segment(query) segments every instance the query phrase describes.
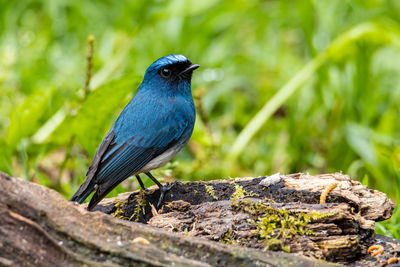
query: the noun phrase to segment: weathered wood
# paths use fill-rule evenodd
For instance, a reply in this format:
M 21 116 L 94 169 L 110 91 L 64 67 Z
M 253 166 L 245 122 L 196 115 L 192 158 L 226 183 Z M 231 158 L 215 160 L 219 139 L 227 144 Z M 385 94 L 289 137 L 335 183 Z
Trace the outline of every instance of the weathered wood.
M 399 241 L 373 234 L 374 221 L 389 218 L 395 205 L 382 193 L 369 189 L 341 174 L 312 176 L 300 174 L 281 176 L 273 181 L 263 177 L 177 184 L 166 196 L 164 206 L 157 213 L 148 203 L 157 203 L 159 191 L 152 187 L 146 194 L 142 192 L 124 193 L 115 198 L 105 199 L 94 209 L 102 212 L 88 212 L 84 207 L 67 201 L 56 192 L 38 185 L 0 173 L 0 261 L 0 265 L 51 266 L 79 266 L 83 264 L 101 266 L 147 266 L 237 266 L 242 264 L 246 266 L 327 266 L 327 262 L 308 259 L 300 255 L 360 266 L 368 264 L 383 265 L 389 257 L 398 256 Z M 278 226 L 269 232 L 270 238 L 261 238 L 260 233 L 260 221 L 281 216 L 292 223 L 285 225 L 274 221 Z M 376 242 L 385 245 L 385 253 L 375 258 L 365 254 L 367 247 Z M 332 182 L 339 184 L 328 196 L 326 204 L 319 204 L 320 194 Z M 272 249 L 289 249 L 297 254 L 263 250 L 266 246 Z M 288 232 L 281 229 L 297 224 L 300 217 L 302 225 Z M 261 186 L 262 181 L 270 186 Z M 137 205 L 138 201 L 144 206 Z
M 316 212 L 328 216 L 313 220 L 304 226 L 304 230 L 311 230 L 310 234 L 301 235 L 294 233 L 294 237 L 282 238 L 282 246 L 288 247 L 291 252 L 295 252 L 321 259 L 346 262 L 356 259 L 362 251 L 362 246 L 368 245 L 373 235 L 373 224 L 356 214 L 352 213 L 349 206 L 343 203 L 335 205 L 328 205 L 322 208 L 315 204 L 306 204 L 300 205 L 292 203 L 288 204 L 275 204 L 266 206 L 279 210 L 290 211 L 281 215 L 281 219 L 287 218 L 286 223 L 295 223 L 296 214 L 309 214 Z M 253 248 L 263 248 L 269 243 L 259 242 L 259 233 L 254 233 L 257 229 L 255 223 L 260 214 L 254 215 L 232 206 L 230 201 L 225 200 L 196 206 L 185 211 L 176 210 L 154 217 L 149 221 L 150 225 L 169 230 L 180 232 L 187 231 L 187 235 L 198 236 L 212 240 L 223 241 Z M 257 199 L 251 199 L 252 203 L 258 203 Z M 272 247 L 278 245 L 273 242 Z M 274 219 L 274 223 L 280 223 Z M 276 236 L 272 232 L 271 237 Z
M 231 243 L 252 248 L 287 250 L 320 259 L 336 262 L 347 263 L 370 257 L 366 255 L 367 248 L 377 240 L 374 234 L 374 222 L 389 219 L 394 208 L 393 202 L 383 193 L 368 188 L 340 173 L 315 175 L 298 174 L 251 178 L 240 178 L 203 182 L 195 182 L 176 185 L 166 196 L 166 205 L 156 213 L 152 211 L 150 205 L 145 205 L 136 217 L 138 196 L 145 197 L 144 203 L 156 203 L 159 193 L 156 188 L 144 195 L 138 192 L 122 194 L 116 198 L 105 200 L 96 208 L 123 219 L 137 220 L 165 230 L 227 243 Z M 260 229 L 263 219 L 271 225 L 278 225 L 269 232 L 266 239 L 260 235 Z M 285 232 L 281 229 L 297 223 L 306 215 L 314 217 L 302 226 Z M 325 204 L 319 204 L 321 193 L 332 184 L 337 185 L 328 195 Z M 249 205 L 258 206 L 269 211 L 249 212 Z M 239 187 L 244 193 L 244 199 L 233 199 Z M 279 220 L 268 222 L 268 218 L 277 215 Z
M 300 173 L 284 176 L 283 175 L 283 180 L 287 188 L 292 188 L 298 190 L 303 190 L 317 193 L 319 195 L 326 187 L 328 185 L 336 183 L 336 187 L 329 196 L 329 202 L 344 202 L 355 208 L 355 212 L 359 212 L 362 217 L 368 220 L 379 221 L 385 220 L 391 217 L 394 207 L 393 202 L 383 193 L 376 190 L 370 189 L 366 186 L 362 185 L 359 181 L 354 181 L 348 176 L 341 173 L 315 175 L 315 176 Z
M 66 200 L 56 192 L 45 187 L 0 173 L 0 266 L 80 266 L 84 264 L 92 266 L 237 266 L 326 266 L 326 263 L 316 262 L 300 256 L 279 252 L 268 252 L 228 245 L 225 245 L 199 238 L 188 237 L 168 232 L 143 224 L 121 220 L 100 212 L 89 212 L 83 207 Z

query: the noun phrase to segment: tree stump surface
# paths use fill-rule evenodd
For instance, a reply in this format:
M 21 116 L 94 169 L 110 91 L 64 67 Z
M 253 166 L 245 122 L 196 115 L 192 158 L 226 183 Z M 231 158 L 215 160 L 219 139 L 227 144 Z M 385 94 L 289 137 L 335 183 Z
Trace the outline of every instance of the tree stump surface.
M 92 212 L 87 211 L 85 206 L 70 202 L 51 189 L 0 173 L 0 266 L 93 266 L 255 266 L 328 266 L 332 264 L 341 264 L 355 266 L 384 266 L 391 257 L 400 257 L 400 240 L 374 234 L 374 222 L 390 218 L 395 205 L 382 193 L 368 188 L 340 173 L 311 176 L 303 174 L 279 175 L 265 177 L 181 183 L 174 186 L 166 195 L 164 204 L 158 211 L 152 206 L 158 201 L 159 191 L 155 186 L 147 190 L 121 194 L 117 197 L 103 200 Z M 367 248 L 373 244 L 383 245 L 384 253 L 375 257 L 367 254 Z M 326 196 L 326 204 L 320 204 L 321 194 Z M 325 191 L 333 184 L 337 186 L 330 192 Z

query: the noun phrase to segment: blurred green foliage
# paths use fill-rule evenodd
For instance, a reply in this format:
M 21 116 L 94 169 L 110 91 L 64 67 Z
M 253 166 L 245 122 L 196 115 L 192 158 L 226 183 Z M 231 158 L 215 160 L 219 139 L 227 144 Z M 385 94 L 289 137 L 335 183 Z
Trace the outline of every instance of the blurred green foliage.
M 370 186 L 387 193 L 393 200 L 400 201 L 400 2 L 395 0 L 289 1 L 264 0 L 140 1 L 0 0 L 0 170 L 49 186 L 70 197 L 83 179 L 88 165 L 98 145 L 124 106 L 134 94 L 148 65 L 161 56 L 173 53 L 183 54 L 202 67 L 194 74 L 193 87 L 198 113 L 195 131 L 189 144 L 174 160 L 155 173 L 159 177 L 195 180 L 225 178 L 229 176 L 264 175 L 279 172 L 283 173 L 302 172 L 318 173 L 342 171 Z M 84 93 L 87 36 L 95 35 L 94 66 L 89 95 Z M 391 221 L 377 224 L 378 232 L 400 238 L 400 212 L 397 208 Z M 134 189 L 137 185 L 133 179 L 123 183 L 112 194 Z

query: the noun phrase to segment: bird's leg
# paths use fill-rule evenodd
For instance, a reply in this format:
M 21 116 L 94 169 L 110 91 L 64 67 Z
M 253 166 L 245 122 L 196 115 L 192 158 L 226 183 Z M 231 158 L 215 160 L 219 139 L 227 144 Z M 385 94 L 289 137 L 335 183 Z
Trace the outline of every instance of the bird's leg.
M 144 185 L 144 184 L 139 175 L 136 175 L 136 177 L 139 183 L 141 188 L 145 191 L 149 191 L 148 190 Z
M 175 182 L 170 184 L 168 183 L 164 186 L 149 172 L 144 173 L 155 183 L 156 183 L 160 190 L 160 197 L 157 206 L 157 208 L 160 208 L 162 202 L 164 197 L 165 193 L 169 191 L 174 185 L 178 183 L 179 182 Z

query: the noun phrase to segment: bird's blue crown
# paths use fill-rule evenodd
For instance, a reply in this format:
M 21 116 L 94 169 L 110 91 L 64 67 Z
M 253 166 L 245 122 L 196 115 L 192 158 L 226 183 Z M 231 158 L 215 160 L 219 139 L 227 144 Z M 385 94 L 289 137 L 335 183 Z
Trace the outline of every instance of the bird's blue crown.
M 156 69 L 158 69 L 163 66 L 171 65 L 177 63 L 187 63 L 191 64 L 190 60 L 185 57 L 186 56 L 175 54 L 170 54 L 172 55 L 165 56 L 161 58 L 160 58 L 154 62 L 148 67 L 147 72 Z

